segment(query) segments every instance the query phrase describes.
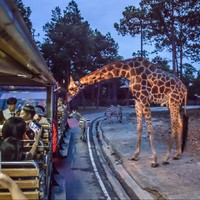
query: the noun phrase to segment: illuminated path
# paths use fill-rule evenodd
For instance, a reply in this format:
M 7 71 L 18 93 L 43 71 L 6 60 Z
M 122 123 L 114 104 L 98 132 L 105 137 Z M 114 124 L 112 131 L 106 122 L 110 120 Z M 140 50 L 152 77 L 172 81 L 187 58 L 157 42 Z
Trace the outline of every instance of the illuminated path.
M 91 137 L 88 143 L 81 142 L 79 129 L 77 127 L 77 123 L 75 120 L 68 123 L 72 127 L 71 132 L 71 140 L 69 148 L 68 155 L 66 158 L 57 159 L 54 163 L 56 168 L 60 175 L 64 177 L 65 181 L 66 195 L 66 199 L 119 199 L 113 190 L 112 186 L 109 182 L 106 176 L 103 168 L 95 151 L 94 143 Z

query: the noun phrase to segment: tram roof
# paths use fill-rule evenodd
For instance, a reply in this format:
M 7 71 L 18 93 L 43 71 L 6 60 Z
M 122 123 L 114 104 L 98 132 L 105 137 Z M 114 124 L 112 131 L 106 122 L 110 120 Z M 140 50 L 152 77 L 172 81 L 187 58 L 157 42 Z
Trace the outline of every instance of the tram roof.
M 18 11 L 18 9 L 14 2 L 15 1 L 1 0 L 0 3 L 0 85 L 24 85 L 37 86 L 52 85 L 57 84 L 45 61 L 41 55 L 23 19 Z

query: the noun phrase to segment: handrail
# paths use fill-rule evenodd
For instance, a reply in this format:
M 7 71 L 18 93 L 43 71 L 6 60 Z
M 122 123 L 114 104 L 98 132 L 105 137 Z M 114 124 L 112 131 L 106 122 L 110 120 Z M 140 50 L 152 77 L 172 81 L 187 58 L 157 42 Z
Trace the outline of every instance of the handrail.
M 32 166 L 39 169 L 39 165 L 33 160 L 29 160 L 31 161 L 10 161 L 4 162 L 6 161 L 1 162 L 1 165 L 4 166 L 8 165 L 13 166 L 18 165 L 19 166 L 23 166 L 23 167 L 28 165 L 31 166 Z

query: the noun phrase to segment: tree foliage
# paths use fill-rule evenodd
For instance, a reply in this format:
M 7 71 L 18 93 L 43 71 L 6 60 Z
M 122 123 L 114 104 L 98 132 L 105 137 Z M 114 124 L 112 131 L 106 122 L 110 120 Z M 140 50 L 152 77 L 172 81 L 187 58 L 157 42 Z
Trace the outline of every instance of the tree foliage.
M 186 63 L 184 65 L 183 63 L 183 68 L 184 72 L 183 75 L 183 80 L 186 86 L 188 86 L 193 85 L 191 84 L 195 81 L 196 77 L 195 79 L 195 74 L 197 71 L 195 67 L 190 64 Z
M 169 60 L 168 60 L 165 58 L 159 57 L 161 56 L 157 56 L 153 58 L 152 61 L 155 65 L 156 64 L 157 67 L 165 71 L 172 73 L 172 71 L 170 69 Z
M 155 52 L 160 52 L 167 48 L 167 51 L 175 53 L 175 56 L 173 57 L 174 61 L 178 62 L 179 57 L 181 63 L 183 58 L 187 58 L 196 62 L 200 62 L 199 53 L 199 47 L 200 35 L 199 31 L 200 27 L 200 5 L 198 0 L 164 0 L 142 0 L 138 9 L 134 6 L 130 6 L 126 7 L 123 13 L 123 17 L 119 23 L 115 23 L 114 26 L 119 33 L 123 35 L 131 34 L 134 38 L 137 34 L 143 34 L 144 43 L 151 45 L 154 44 L 155 48 Z
M 30 16 L 32 12 L 31 11 L 30 7 L 25 7 L 22 1 L 23 0 L 15 0 L 15 4 L 16 4 L 21 15 L 27 27 L 32 35 L 34 34 L 35 30 L 36 29 L 33 29 L 32 23 L 30 19 Z
M 118 55 L 118 44 L 116 44 L 109 33 L 104 36 L 97 30 L 93 31 L 90 27 L 89 23 L 82 18 L 76 2 L 72 0 L 65 9 L 62 14 L 61 8 L 57 7 L 52 12 L 52 16 L 51 21 L 46 23 L 43 28 L 46 34 L 46 38 L 44 42 L 41 47 L 44 57 L 48 63 L 56 79 L 60 82 L 68 77 L 72 75 L 77 79 L 101 66 L 115 59 Z

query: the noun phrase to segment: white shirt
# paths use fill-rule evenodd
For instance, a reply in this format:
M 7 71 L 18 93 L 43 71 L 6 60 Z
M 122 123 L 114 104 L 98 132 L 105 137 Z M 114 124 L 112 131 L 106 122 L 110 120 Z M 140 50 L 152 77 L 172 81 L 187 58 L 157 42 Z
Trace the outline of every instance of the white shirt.
M 11 112 L 8 108 L 4 110 L 3 109 L 3 113 L 4 117 L 6 120 L 10 118 L 11 117 L 15 116 L 16 114 L 16 109 L 15 112 Z

